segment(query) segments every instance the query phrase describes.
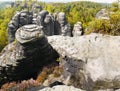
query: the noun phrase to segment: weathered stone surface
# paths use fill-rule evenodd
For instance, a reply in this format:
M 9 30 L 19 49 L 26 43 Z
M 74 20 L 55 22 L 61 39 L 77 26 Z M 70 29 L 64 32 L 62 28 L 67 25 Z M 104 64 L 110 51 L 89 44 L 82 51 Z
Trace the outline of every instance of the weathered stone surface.
M 18 28 L 19 28 L 25 25 L 33 23 L 32 22 L 32 13 L 28 11 L 24 10 L 24 11 L 17 12 L 13 17 L 12 19 L 8 25 L 8 33 L 9 39 L 8 37 L 8 42 L 11 43 L 15 40 L 15 34 Z
M 104 9 L 102 9 L 96 14 L 96 18 L 101 19 L 109 20 L 110 18 L 110 14 L 111 14 L 108 10 Z
M 84 34 L 83 27 L 82 28 L 82 23 L 81 22 L 76 22 L 78 23 L 74 24 L 74 27 L 72 33 L 74 37 L 76 36 L 80 36 Z
M 20 12 L 17 12 L 12 19 L 8 24 L 8 42 L 10 43 L 14 41 L 15 37 L 15 33 L 19 26 L 19 16 Z
M 57 53 L 50 45 L 48 42 L 47 38 L 44 35 L 42 31 L 43 31 L 39 26 L 35 25 L 27 25 L 18 29 L 16 33 L 16 41 L 12 43 L 5 47 L 0 55 L 0 85 L 6 82 L 15 81 L 19 81 L 31 78 L 35 78 L 39 73 L 41 70 L 41 69 L 43 66 L 56 61 L 55 61 L 59 55 Z
M 35 4 L 32 5 L 32 10 L 33 14 L 40 12 L 42 10 L 42 6 L 39 5 L 35 3 Z
M 43 10 L 38 13 L 37 21 L 37 25 L 42 26 L 44 25 L 44 22 L 43 24 L 45 16 L 50 13 L 46 10 Z
M 50 14 L 49 14 L 45 16 L 44 23 L 44 31 L 45 35 L 51 36 L 54 35 L 54 23 L 53 16 Z
M 61 12 L 57 14 L 57 20 L 54 22 L 56 23 L 55 26 L 55 34 L 57 35 L 70 36 L 71 36 L 71 33 L 70 24 L 67 22 L 65 13 L 63 12 Z
M 42 26 L 43 26 L 44 31 L 43 29 L 43 31 L 45 35 L 49 36 L 54 35 L 54 20 L 52 15 L 51 14 L 50 15 L 48 11 L 44 10 L 40 11 L 42 12 L 39 12 L 37 19 L 37 25 Z
M 38 14 L 42 9 L 42 6 L 41 6 L 37 4 L 33 4 L 32 7 L 33 18 L 32 22 L 33 24 L 37 24 L 37 20 Z
M 59 86 L 55 86 L 51 88 L 49 87 L 45 88 L 41 90 L 38 91 L 85 91 L 77 88 L 75 88 L 72 86 L 67 86 L 63 85 L 61 86 L 57 85 Z
M 40 26 L 39 28 L 37 25 L 34 25 L 30 24 L 32 25 L 27 25 L 18 29 L 16 33 L 16 40 L 23 44 L 31 41 L 36 40 L 36 39 L 42 37 L 40 38 L 44 37 L 43 32 Z
M 74 38 L 69 37 L 57 36 L 48 37 L 49 42 L 56 51 L 63 57 L 61 63 L 61 65 L 64 67 L 63 78 L 67 80 L 62 81 L 66 84 L 73 85 L 76 87 L 85 89 L 88 91 L 93 91 L 93 87 L 95 89 L 103 89 L 116 88 L 120 88 L 120 55 L 119 57 L 120 49 L 120 36 L 112 36 L 97 34 L 90 34 L 92 35 L 87 35 L 79 37 L 72 37 Z

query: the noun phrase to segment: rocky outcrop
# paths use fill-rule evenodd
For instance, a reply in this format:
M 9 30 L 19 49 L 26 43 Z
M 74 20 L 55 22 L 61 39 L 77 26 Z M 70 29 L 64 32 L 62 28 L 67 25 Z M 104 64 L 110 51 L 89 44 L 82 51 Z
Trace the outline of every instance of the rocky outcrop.
M 43 11 L 39 12 L 37 19 L 37 25 L 42 26 L 43 26 L 44 30 L 45 31 L 43 31 L 45 35 L 50 36 L 54 35 L 54 23 L 53 16 L 46 10 L 41 10 Z
M 105 9 L 101 9 L 96 15 L 97 20 L 98 19 L 102 19 L 109 20 L 110 18 L 110 14 L 112 14 L 112 12 L 109 12 L 109 11 Z
M 32 13 L 28 11 L 24 10 L 23 11 L 17 12 L 13 17 L 11 21 L 9 22 L 8 27 L 8 42 L 11 43 L 15 40 L 15 34 L 18 28 L 19 28 L 25 25 L 33 23 L 32 22 Z
M 82 36 L 84 33 L 83 27 L 81 22 L 78 22 L 75 24 L 74 25 L 72 33 L 74 37 L 78 36 Z
M 53 62 L 56 62 L 56 60 L 59 56 L 56 51 L 52 48 L 48 42 L 47 38 L 44 35 L 42 30 L 43 29 L 36 25 L 25 25 L 17 30 L 16 35 L 16 41 L 12 43 L 5 47 L 0 55 L 0 85 L 6 82 L 15 81 L 19 81 L 31 78 L 35 78 L 40 71 L 43 66 Z
M 120 88 L 120 55 L 119 57 L 120 49 L 120 36 L 112 36 L 97 34 L 90 34 L 92 35 L 87 35 L 79 37 L 72 37 L 74 38 L 69 37 L 57 36 L 48 37 L 48 40 L 49 42 L 52 46 L 62 57 L 61 65 L 63 66 L 64 71 L 62 75 L 62 78 L 65 80 L 62 80 L 63 83 L 68 85 L 72 85 L 76 87 L 84 89 L 88 91 L 93 91 L 93 89 L 103 89 L 116 88 Z
M 58 35 L 67 36 L 71 36 L 72 35 L 71 32 L 71 28 L 69 23 L 67 22 L 66 15 L 64 12 L 61 12 L 57 14 L 57 17 L 55 21 L 55 34 Z
M 18 29 L 16 33 L 16 41 L 6 46 L 0 55 L 0 84 L 2 84 L 9 81 L 19 81 L 24 79 L 28 79 L 32 77 L 35 78 L 40 71 L 43 66 L 49 64 L 53 62 L 57 63 L 56 60 L 61 62 L 60 63 L 60 67 L 62 67 L 62 74 L 58 77 L 52 80 L 49 75 L 48 78 L 44 83 L 44 84 L 48 82 L 46 86 L 50 86 L 50 84 L 56 82 L 61 83 L 79 88 L 79 90 L 82 89 L 86 91 L 96 91 L 100 89 L 100 91 L 108 91 L 113 90 L 113 91 L 120 88 L 120 55 L 119 57 L 120 49 L 120 36 L 113 36 L 98 34 L 94 34 L 81 36 L 77 37 L 59 36 L 49 36 L 47 41 L 47 39 L 43 33 L 42 28 L 36 25 L 27 25 Z M 48 89 L 53 91 L 54 86 L 53 88 L 49 88 Z M 50 79 L 52 83 L 49 83 Z M 63 88 L 62 87 L 60 88 L 64 91 Z M 54 90 L 56 91 L 60 91 L 60 89 L 58 90 Z M 67 88 L 64 90 L 67 91 Z M 72 87 L 67 87 L 70 88 Z M 78 90 L 73 90 L 76 91 Z

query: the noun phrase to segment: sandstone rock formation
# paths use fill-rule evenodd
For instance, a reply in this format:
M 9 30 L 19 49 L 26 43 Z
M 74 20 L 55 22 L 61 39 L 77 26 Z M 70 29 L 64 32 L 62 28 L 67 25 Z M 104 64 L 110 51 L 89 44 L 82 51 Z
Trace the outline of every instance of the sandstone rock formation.
M 120 57 L 119 55 L 120 51 L 120 37 L 118 36 L 111 36 L 107 35 L 97 34 L 86 35 L 78 37 L 60 36 L 51 36 L 47 37 L 47 38 L 44 36 L 42 28 L 39 27 L 41 26 L 33 25 L 29 25 L 21 27 L 17 30 L 16 35 L 16 41 L 6 46 L 0 55 L 0 84 L 2 84 L 9 81 L 16 81 L 26 79 L 28 79 L 32 77 L 34 78 L 44 65 L 46 65 L 52 62 L 56 62 L 56 60 L 60 61 L 60 65 L 63 69 L 63 71 L 61 75 L 57 80 L 62 83 L 66 85 L 71 85 L 77 88 L 82 89 L 86 91 L 96 91 L 100 89 L 102 91 L 108 91 L 118 89 L 120 88 L 120 61 L 119 63 Z
M 19 12 L 17 12 L 9 23 L 8 26 L 8 34 L 9 38 L 8 39 L 9 43 L 12 43 L 15 39 L 15 33 L 17 29 L 25 25 L 31 24 L 35 24 L 43 27 L 43 31 L 45 35 L 49 36 L 56 35 L 71 36 L 72 34 L 70 24 L 67 22 L 65 13 L 63 12 L 61 12 L 57 14 L 57 13 L 54 15 L 50 14 L 47 10 L 44 10 L 40 11 L 40 9 L 41 7 L 37 5 L 33 5 L 32 10 L 32 12 L 31 12 L 28 10 L 23 10 Z
M 8 25 L 8 34 L 9 38 L 8 39 L 9 43 L 13 42 L 15 39 L 15 32 L 16 32 L 18 28 L 22 27 L 24 25 L 31 24 L 32 22 L 32 13 L 28 11 L 24 10 L 26 11 L 21 11 L 16 13 Z
M 32 6 L 32 10 L 33 14 L 40 12 L 42 9 L 42 7 L 41 6 L 37 4 L 33 4 Z
M 12 43 L 5 47 L 0 55 L 0 85 L 6 82 L 15 81 L 20 81 L 25 79 L 34 78 L 37 76 L 43 66 L 56 61 L 55 61 L 59 56 L 56 51 L 52 48 L 48 42 L 46 37 L 44 36 L 43 31 L 39 26 L 35 25 L 27 25 L 18 29 L 16 33 L 16 41 Z
M 96 18 L 101 19 L 109 20 L 110 18 L 110 12 L 105 9 L 101 9 L 96 15 Z
M 120 88 L 120 58 L 119 54 L 120 50 L 120 37 L 118 36 L 110 36 L 106 35 L 104 36 L 100 34 L 90 34 L 92 35 L 87 35 L 79 37 L 75 37 L 71 38 L 71 37 L 56 36 L 48 37 L 49 42 L 56 51 L 63 57 L 61 63 L 64 69 L 63 75 L 62 76 L 64 80 L 63 83 L 87 90 L 88 91 L 93 91 L 93 89 L 103 89 L 116 88 Z
M 33 24 L 37 24 L 37 20 L 38 14 L 42 9 L 42 7 L 41 6 L 37 4 L 33 4 L 32 7 L 33 18 L 32 22 Z
M 48 16 L 49 12 L 46 10 L 42 10 L 42 11 L 38 13 L 37 21 L 37 25 L 42 26 L 44 25 L 44 20 L 47 14 Z
M 74 24 L 74 27 L 72 33 L 75 38 L 75 36 L 79 36 L 83 35 L 84 31 L 83 30 L 82 23 L 80 22 L 76 22 L 78 23 Z
M 45 35 L 51 36 L 54 35 L 54 22 L 53 18 L 51 14 L 49 14 L 45 16 L 44 23 L 44 31 Z
M 45 10 L 41 10 L 43 11 L 39 12 L 37 19 L 37 25 L 42 26 L 43 26 L 44 32 L 45 35 L 49 36 L 54 35 L 54 22 L 53 18 L 51 14 L 49 14 L 49 12 Z
M 56 25 L 55 30 L 55 34 L 60 35 L 67 36 L 71 36 L 71 33 L 70 24 L 67 22 L 65 13 L 63 12 L 61 12 L 57 14 L 57 22 L 56 20 L 55 24 L 56 22 L 55 27 Z

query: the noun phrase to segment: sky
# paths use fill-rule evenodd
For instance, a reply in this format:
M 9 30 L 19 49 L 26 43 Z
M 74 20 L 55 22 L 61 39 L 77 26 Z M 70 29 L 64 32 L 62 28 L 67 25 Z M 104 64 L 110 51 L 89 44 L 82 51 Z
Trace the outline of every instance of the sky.
M 117 1 L 115 0 L 40 0 L 38 1 L 49 2 L 65 2 L 78 1 L 91 1 L 104 3 L 111 3 Z M 1 1 L 15 1 L 13 0 L 0 0 Z

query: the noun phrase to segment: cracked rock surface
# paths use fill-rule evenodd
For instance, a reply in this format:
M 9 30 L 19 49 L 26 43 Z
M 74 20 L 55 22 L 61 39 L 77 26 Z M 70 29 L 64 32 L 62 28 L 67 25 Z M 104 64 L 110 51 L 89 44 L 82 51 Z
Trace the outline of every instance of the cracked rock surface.
M 116 88 L 120 88 L 120 54 L 119 56 L 120 50 L 120 36 L 113 36 L 97 34 L 92 34 L 90 35 L 86 35 L 79 37 L 70 37 L 56 36 L 48 37 L 48 40 L 51 45 L 63 58 L 61 62 L 62 67 L 63 66 L 64 70 L 63 77 L 67 80 L 63 82 L 66 84 L 69 84 L 79 88 L 81 88 L 85 89 L 89 91 L 93 91 L 93 89 L 97 89 Z

